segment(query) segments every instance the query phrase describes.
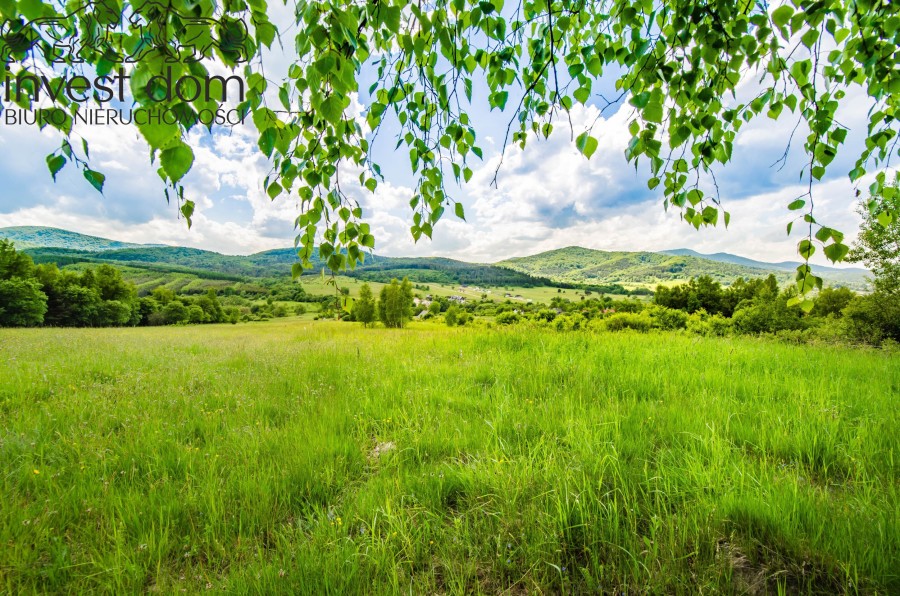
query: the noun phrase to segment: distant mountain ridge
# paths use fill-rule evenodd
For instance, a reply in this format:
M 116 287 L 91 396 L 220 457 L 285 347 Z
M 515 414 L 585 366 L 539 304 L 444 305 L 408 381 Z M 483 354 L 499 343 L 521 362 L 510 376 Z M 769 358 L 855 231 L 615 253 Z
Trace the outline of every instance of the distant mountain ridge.
M 784 284 L 793 278 L 796 263 L 767 263 L 725 253 L 703 255 L 689 249 L 677 249 L 661 252 L 602 251 L 580 247 L 567 247 L 528 256 L 512 258 L 493 264 L 480 264 L 439 257 L 367 257 L 366 263 L 345 274 L 369 281 L 385 281 L 406 276 L 418 283 L 460 284 L 478 286 L 602 285 L 618 284 L 634 287 L 652 287 L 660 283 L 676 283 L 701 275 L 708 275 L 726 285 L 738 277 L 759 277 L 773 273 Z M 199 272 L 220 274 L 229 277 L 259 278 L 288 275 L 298 256 L 293 248 L 276 249 L 243 256 L 225 255 L 211 251 L 183 247 L 126 243 L 54 228 L 30 226 L 26 227 L 0 228 L 0 238 L 10 238 L 17 247 L 29 253 L 36 262 L 56 262 L 61 266 L 78 263 L 108 263 L 161 271 Z M 816 271 L 830 284 L 845 285 L 854 289 L 866 289 L 866 270 L 817 267 Z M 314 261 L 317 270 L 322 264 Z
M 546 277 L 557 282 L 589 284 L 594 283 L 617 283 L 627 285 L 651 285 L 680 281 L 706 274 L 725 285 L 740 277 L 749 278 L 775 274 L 782 284 L 793 278 L 796 265 L 766 263 L 723 253 L 716 258 L 699 255 L 685 249 L 678 251 L 652 252 L 603 251 L 574 246 L 549 251 L 529 256 L 508 259 L 497 264 L 532 275 Z M 816 272 L 831 284 L 847 285 L 856 289 L 866 288 L 865 270 L 850 270 L 822 267 L 815 267 Z
M 691 256 L 721 262 L 725 262 L 765 269 L 780 269 L 792 271 L 796 271 L 801 262 L 797 261 L 786 261 L 774 263 L 759 261 L 736 255 L 722 252 L 709 254 L 700 253 L 691 249 L 683 248 L 661 251 L 663 253 L 678 256 Z M 841 268 L 816 265 L 816 269 L 821 272 L 832 273 L 851 273 L 861 275 L 867 275 L 871 273 L 863 268 L 854 267 L 846 268 Z
M 270 278 L 290 275 L 292 266 L 298 261 L 296 249 L 288 248 L 265 251 L 244 256 L 226 255 L 207 250 L 175 246 L 131 244 L 50 228 L 0 228 L 0 238 L 7 237 L 39 263 L 53 262 L 61 266 L 83 263 L 105 263 L 169 273 L 193 273 L 208 277 L 213 273 L 224 278 Z M 484 286 L 511 286 L 528 287 L 549 285 L 550 281 L 495 265 L 468 263 L 440 257 L 402 258 L 376 256 L 367 256 L 365 263 L 343 274 L 369 281 L 388 282 L 392 279 L 407 276 L 414 282 Z M 313 257 L 314 272 L 324 265 Z

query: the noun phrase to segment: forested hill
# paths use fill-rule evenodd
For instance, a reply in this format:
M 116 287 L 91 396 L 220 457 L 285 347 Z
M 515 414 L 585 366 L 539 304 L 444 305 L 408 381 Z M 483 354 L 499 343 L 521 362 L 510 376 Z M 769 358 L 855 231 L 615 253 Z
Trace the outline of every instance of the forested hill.
M 438 257 L 419 258 L 367 256 L 365 264 L 345 274 L 368 281 L 388 282 L 393 278 L 407 277 L 417 283 L 455 284 L 492 287 L 530 287 L 546 285 L 607 286 L 618 284 L 653 288 L 658 283 L 685 281 L 693 277 L 708 275 L 724 284 L 729 284 L 738 277 L 751 278 L 775 273 L 781 283 L 786 283 L 793 278 L 793 269 L 783 263 L 733 262 L 744 258 L 723 253 L 704 257 L 687 254 L 673 254 L 649 252 L 609 252 L 576 247 L 569 247 L 525 257 L 514 258 L 494 264 L 478 264 Z M 228 279 L 282 277 L 290 274 L 291 266 L 297 262 L 296 250 L 289 248 L 266 251 L 245 256 L 224 255 L 213 251 L 182 247 L 130 244 L 53 228 L 18 227 L 0 229 L 0 238 L 9 238 L 37 262 L 54 262 L 61 266 L 79 263 L 106 263 L 159 271 L 194 273 L 204 277 L 214 276 Z M 829 284 L 845 285 L 857 290 L 866 288 L 864 270 L 823 268 L 816 268 Z M 322 265 L 315 261 L 314 274 Z
M 508 259 L 497 264 L 531 275 L 549 278 L 555 282 L 579 284 L 609 283 L 653 285 L 659 283 L 680 281 L 703 275 L 707 275 L 724 284 L 730 283 L 738 277 L 750 278 L 764 276 L 773 272 L 782 284 L 794 278 L 794 270 L 772 264 L 754 261 L 759 266 L 751 266 L 723 260 L 687 255 L 650 252 L 609 252 L 577 247 L 567 247 L 530 256 Z M 848 273 L 838 269 L 821 267 L 815 269 L 828 283 L 846 285 L 859 289 L 865 287 L 864 273 L 859 270 L 852 270 Z
M 209 274 L 228 279 L 282 277 L 290 275 L 292 266 L 298 259 L 295 249 L 289 248 L 266 251 L 245 256 L 224 255 L 213 251 L 182 247 L 128 244 L 51 228 L 0 228 L 0 238 L 7 237 L 39 263 L 52 262 L 62 266 L 84 263 L 102 263 L 168 272 Z M 451 259 L 434 257 L 416 258 L 397 258 L 368 255 L 364 264 L 344 274 L 365 280 L 389 282 L 393 278 L 407 277 L 416 283 L 434 283 L 482 286 L 506 286 L 529 287 L 549 285 L 549 280 L 536 278 L 527 274 L 494 265 L 468 263 Z M 313 259 L 315 274 L 323 265 Z

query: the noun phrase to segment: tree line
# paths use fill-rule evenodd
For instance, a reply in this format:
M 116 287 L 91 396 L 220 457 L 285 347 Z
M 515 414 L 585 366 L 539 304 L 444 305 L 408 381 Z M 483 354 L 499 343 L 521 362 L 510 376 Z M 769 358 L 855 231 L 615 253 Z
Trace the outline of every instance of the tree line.
M 58 326 L 63 327 L 89 327 L 238 322 L 241 312 L 235 307 L 223 307 L 215 291 L 211 288 L 206 294 L 192 297 L 176 295 L 173 291 L 163 287 L 156 288 L 150 296 L 139 297 L 134 284 L 124 279 L 118 269 L 106 264 L 80 271 L 62 270 L 54 263 L 35 265 L 30 256 L 16 250 L 11 241 L 3 239 L 0 243 L 0 326 L 9 327 Z

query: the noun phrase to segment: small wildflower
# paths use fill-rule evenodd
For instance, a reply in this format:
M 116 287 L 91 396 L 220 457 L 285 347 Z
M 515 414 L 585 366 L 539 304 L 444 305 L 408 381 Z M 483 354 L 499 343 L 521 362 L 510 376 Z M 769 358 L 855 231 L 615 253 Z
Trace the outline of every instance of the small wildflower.
M 278 573 L 279 577 L 283 577 L 286 575 L 286 571 L 284 569 L 280 569 Z
M 38 475 L 40 474 L 40 471 L 38 469 L 34 469 L 33 472 L 33 474 Z

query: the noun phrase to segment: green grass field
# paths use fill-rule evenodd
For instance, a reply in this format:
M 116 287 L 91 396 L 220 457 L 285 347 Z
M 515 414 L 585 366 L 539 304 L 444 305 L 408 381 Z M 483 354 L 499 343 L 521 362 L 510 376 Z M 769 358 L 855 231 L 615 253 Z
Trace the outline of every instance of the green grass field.
M 204 591 L 236 593 L 685 593 L 900 593 L 900 493 L 898 485 L 900 358 L 885 352 L 673 335 L 562 333 L 416 325 L 403 331 L 365 330 L 354 324 L 281 320 L 255 324 L 171 328 L 0 330 L 0 592 L 110 593 Z

